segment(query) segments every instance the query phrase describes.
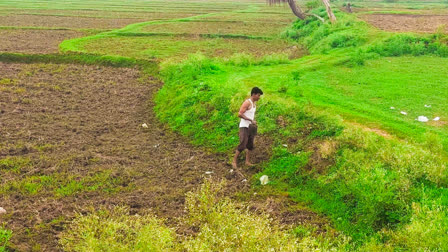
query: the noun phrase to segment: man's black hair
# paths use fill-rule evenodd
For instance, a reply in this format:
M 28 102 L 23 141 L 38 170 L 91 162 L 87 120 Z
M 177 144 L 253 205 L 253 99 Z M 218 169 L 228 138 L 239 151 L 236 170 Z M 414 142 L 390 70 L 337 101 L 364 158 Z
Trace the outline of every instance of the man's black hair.
M 258 94 L 263 95 L 263 93 L 261 89 L 257 87 L 254 87 L 251 92 L 251 95 Z

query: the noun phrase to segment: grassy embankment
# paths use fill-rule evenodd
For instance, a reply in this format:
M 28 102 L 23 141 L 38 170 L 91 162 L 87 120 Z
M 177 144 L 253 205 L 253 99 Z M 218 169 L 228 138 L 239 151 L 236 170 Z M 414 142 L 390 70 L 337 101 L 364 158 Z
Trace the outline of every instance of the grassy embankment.
M 338 229 L 353 238 L 352 247 L 372 249 L 443 249 L 448 220 L 445 213 L 448 201 L 446 161 L 447 137 L 444 123 L 423 123 L 414 121 L 419 114 L 431 117 L 446 115 L 444 96 L 447 83 L 442 77 L 448 49 L 442 34 L 424 36 L 409 34 L 398 35 L 377 31 L 353 17 L 340 13 L 337 25 L 322 24 L 318 21 L 297 21 L 285 35 L 299 40 L 308 47 L 311 55 L 297 60 L 257 60 L 243 53 L 226 59 L 211 59 L 198 54 L 181 63 L 162 65 L 161 74 L 166 83 L 156 98 L 158 115 L 175 130 L 191 137 L 193 141 L 219 151 L 231 151 L 237 141 L 236 110 L 252 86 L 260 86 L 266 94 L 260 103 L 257 117 L 262 134 L 274 138 L 273 155 L 270 161 L 264 164 L 262 174 L 268 174 L 272 179 L 271 185 L 288 191 L 293 199 L 307 203 L 314 209 L 330 217 Z M 403 116 L 399 111 L 406 111 L 409 115 Z M 370 131 L 385 133 L 384 137 Z

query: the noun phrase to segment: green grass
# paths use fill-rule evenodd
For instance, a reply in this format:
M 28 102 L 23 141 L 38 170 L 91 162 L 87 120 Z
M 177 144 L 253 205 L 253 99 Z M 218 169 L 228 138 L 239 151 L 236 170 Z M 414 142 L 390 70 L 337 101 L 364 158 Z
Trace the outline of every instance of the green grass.
M 8 247 L 9 241 L 12 235 L 12 231 L 6 229 L 2 226 L 0 226 L 0 252 L 6 252 Z
M 0 186 L 0 194 L 6 195 L 9 194 L 20 194 L 26 196 L 31 196 L 41 194 L 51 194 L 58 198 L 70 196 L 83 192 L 96 191 L 101 191 L 107 193 L 115 193 L 126 189 L 129 182 L 126 177 L 122 178 L 118 177 L 109 171 L 101 171 L 95 173 L 84 175 L 86 176 L 77 176 L 73 174 L 59 173 L 48 175 L 24 176 L 23 178 L 17 177 L 1 183 Z

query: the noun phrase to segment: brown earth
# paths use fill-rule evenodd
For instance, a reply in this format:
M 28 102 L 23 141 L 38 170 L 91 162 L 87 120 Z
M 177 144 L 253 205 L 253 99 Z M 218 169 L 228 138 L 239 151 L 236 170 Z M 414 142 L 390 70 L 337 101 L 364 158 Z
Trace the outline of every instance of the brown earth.
M 84 36 L 82 32 L 66 30 L 36 30 L 8 29 L 0 30 L 0 52 L 16 52 L 33 54 L 40 53 L 57 53 L 59 44 L 64 40 L 71 39 Z
M 79 17 L 88 18 L 100 18 L 123 19 L 145 19 L 146 21 L 155 20 L 161 20 L 187 17 L 197 15 L 196 13 L 172 12 L 161 12 L 139 11 L 126 11 L 122 12 L 118 11 L 85 10 L 57 10 L 53 9 L 49 10 L 41 9 L 16 9 L 12 10 L 6 10 L 5 13 L 11 16 L 14 15 L 36 15 L 44 17 L 47 16 Z
M 157 121 L 152 110 L 152 95 L 161 86 L 161 82 L 148 78 L 142 79 L 137 69 L 115 68 L 91 66 L 41 64 L 0 64 L 0 160 L 7 158 L 30 159 L 30 165 L 26 165 L 14 172 L 0 165 L 0 204 L 9 214 L 0 216 L 0 223 L 5 222 L 7 228 L 13 230 L 12 248 L 21 251 L 35 250 L 58 251 L 57 236 L 76 212 L 84 212 L 106 206 L 125 205 L 130 206 L 132 214 L 150 209 L 161 217 L 168 218 L 168 223 L 182 231 L 186 227 L 177 227 L 177 217 L 184 215 L 184 201 L 185 193 L 194 189 L 207 177 L 219 180 L 224 178 L 229 180 L 227 191 L 228 195 L 250 190 L 249 182 L 242 182 L 242 177 L 235 172 L 231 173 L 227 155 L 215 154 L 189 144 L 187 140 L 169 131 Z M 277 204 L 274 213 L 282 213 L 275 217 L 288 223 L 297 223 L 308 218 L 316 219 L 318 223 L 324 223 L 314 213 L 303 211 L 299 212 L 282 210 L 281 204 Z M 95 184 L 86 184 L 66 196 L 57 194 L 59 188 L 106 173 L 104 181 L 95 190 Z M 267 160 L 270 141 L 266 138 L 260 137 L 257 145 L 265 147 L 254 151 L 257 161 Z M 257 168 L 248 169 L 243 167 L 241 171 L 248 180 Z M 31 181 L 43 187 L 33 193 L 26 183 Z M 45 184 L 43 180 L 44 175 L 54 179 L 53 187 Z M 256 209 L 263 209 L 260 205 L 266 205 L 270 209 L 270 201 L 258 203 Z M 144 122 L 149 128 L 142 128 Z
M 431 33 L 435 33 L 439 27 L 448 25 L 448 15 L 419 15 L 397 14 L 372 14 L 370 15 L 361 15 L 360 17 L 374 26 L 380 29 L 388 31 L 397 32 L 412 32 Z
M 12 15 L 8 16 L 5 16 L 0 19 L 0 26 L 30 27 L 43 27 L 74 28 L 72 29 L 81 28 L 110 29 L 122 28 L 130 24 L 135 23 L 147 21 L 147 19 L 139 18 L 141 19 L 129 18 L 120 18 L 115 19 L 107 18 L 79 17 L 57 16 L 24 15 Z

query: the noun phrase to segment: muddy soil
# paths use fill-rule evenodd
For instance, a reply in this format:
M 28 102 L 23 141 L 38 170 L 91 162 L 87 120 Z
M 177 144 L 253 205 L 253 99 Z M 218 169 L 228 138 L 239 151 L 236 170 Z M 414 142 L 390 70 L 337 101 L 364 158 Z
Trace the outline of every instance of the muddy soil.
M 411 32 L 428 33 L 432 33 L 436 32 L 439 27 L 448 25 L 448 15 L 422 15 L 388 14 L 372 14 L 370 15 L 362 15 L 361 18 L 365 20 L 374 26 L 378 28 L 386 31 L 399 32 Z M 448 32 L 448 29 L 443 32 Z
M 139 18 L 141 19 L 129 18 L 118 18 L 114 19 L 108 18 L 79 17 L 59 16 L 51 16 L 29 15 L 8 15 L 10 16 L 5 16 L 0 19 L 0 26 L 32 27 L 73 28 L 73 29 L 80 28 L 110 29 L 122 28 L 130 24 L 135 23 L 147 21 L 147 19 Z
M 81 179 L 99 172 L 110 172 L 111 177 L 120 179 L 119 190 L 112 193 L 101 190 L 78 191 L 68 196 L 55 196 L 54 192 L 43 189 L 33 195 L 19 190 L 0 190 L 1 207 L 5 208 L 9 214 L 0 216 L 0 223 L 5 222 L 7 228 L 13 230 L 12 249 L 27 251 L 34 249 L 46 251 L 59 251 L 57 237 L 63 227 L 77 212 L 84 212 L 105 206 L 126 205 L 130 207 L 133 214 L 150 209 L 161 217 L 168 218 L 168 224 L 177 227 L 177 217 L 185 215 L 184 204 L 185 193 L 198 187 L 206 177 L 229 180 L 227 191 L 228 195 L 250 190 L 250 185 L 234 172 L 230 173 L 229 155 L 215 154 L 189 144 L 187 139 L 170 132 L 158 122 L 152 110 L 152 95 L 161 86 L 160 82 L 149 77 L 142 79 L 137 69 L 115 68 L 93 66 L 38 64 L 12 64 L 0 63 L 0 159 L 11 158 L 27 158 L 32 164 L 16 172 L 0 169 L 0 188 L 5 188 L 12 183 L 23 181 L 31 177 L 60 174 Z M 269 158 L 269 140 L 260 136 L 258 144 L 265 147 L 255 150 L 255 157 L 259 162 Z M 298 223 L 305 218 L 318 219 L 312 213 L 296 219 L 293 212 L 279 210 L 275 211 L 281 213 L 278 218 Z M 258 169 L 241 167 L 241 171 L 248 180 Z M 269 201 L 258 202 L 256 209 L 263 209 L 263 204 L 269 209 Z M 142 127 L 143 122 L 147 124 L 147 128 Z
M 82 32 L 66 30 L 36 30 L 6 29 L 4 30 L 0 30 L 0 52 L 13 52 L 34 54 L 43 53 L 57 53 L 59 44 L 64 40 L 76 38 L 81 37 L 84 35 Z

